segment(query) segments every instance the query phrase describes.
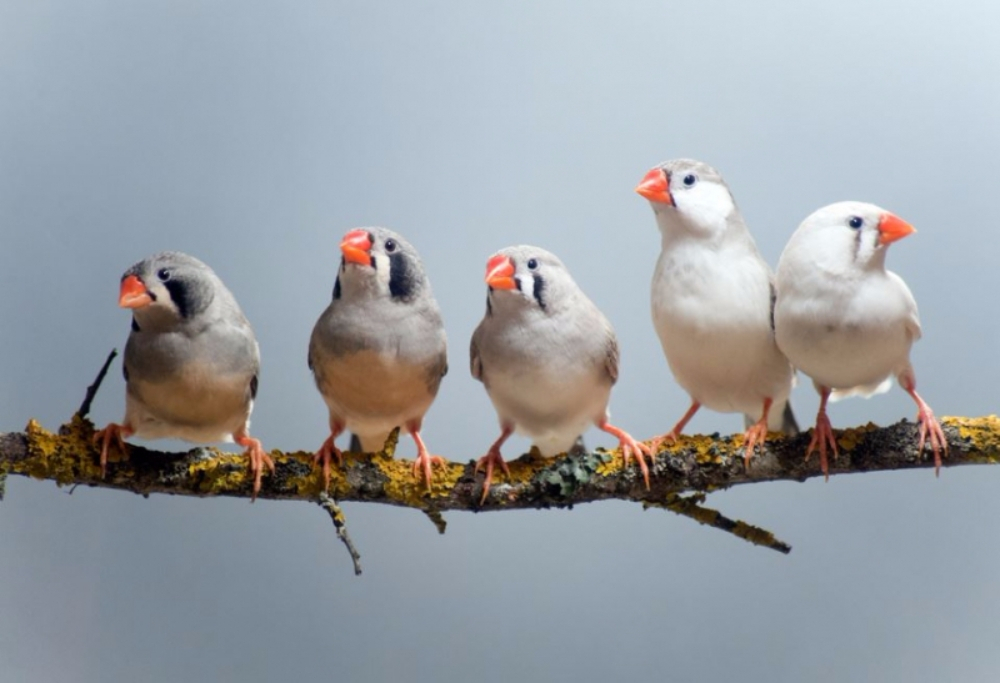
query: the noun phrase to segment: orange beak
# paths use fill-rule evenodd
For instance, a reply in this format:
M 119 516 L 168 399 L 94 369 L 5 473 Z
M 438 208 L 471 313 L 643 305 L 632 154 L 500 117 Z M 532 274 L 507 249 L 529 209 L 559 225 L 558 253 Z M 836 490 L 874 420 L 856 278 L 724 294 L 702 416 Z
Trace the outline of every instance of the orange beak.
M 497 254 L 488 261 L 486 271 L 485 280 L 490 288 L 511 290 L 516 288 L 516 284 L 513 275 L 515 270 L 513 263 L 509 257 Z
M 356 229 L 348 232 L 341 243 L 340 247 L 346 261 L 361 265 L 371 265 L 371 260 L 370 251 L 372 244 L 369 234 L 366 230 L 360 229 Z
M 669 182 L 666 174 L 664 170 L 657 167 L 647 172 L 635 190 L 639 194 L 649 200 L 674 205 L 674 203 L 669 191 Z
M 892 213 L 885 213 L 881 218 L 878 225 L 879 237 L 879 243 L 883 245 L 887 245 L 915 232 L 915 228 Z
M 120 291 L 119 306 L 125 308 L 140 308 L 150 304 L 153 300 L 142 281 L 135 275 L 130 275 L 123 279 L 120 286 Z

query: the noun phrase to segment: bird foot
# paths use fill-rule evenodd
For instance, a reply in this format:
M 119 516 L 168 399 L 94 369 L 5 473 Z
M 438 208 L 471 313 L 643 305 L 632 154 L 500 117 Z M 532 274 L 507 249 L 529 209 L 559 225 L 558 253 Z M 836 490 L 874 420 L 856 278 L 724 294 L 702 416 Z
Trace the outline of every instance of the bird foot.
M 947 456 L 948 448 L 947 441 L 940 424 L 927 404 L 921 402 L 918 414 L 918 420 L 920 426 L 918 452 L 923 452 L 925 442 L 929 440 L 934 455 L 935 475 L 938 476 L 942 462 L 941 458 L 942 452 Z
M 343 456 L 341 450 L 334 444 L 335 435 L 331 434 L 323 443 L 314 456 L 314 464 L 322 462 L 322 471 L 324 491 L 327 491 L 329 487 L 330 471 L 330 463 L 332 458 L 336 458 L 338 466 L 343 466 Z
M 759 444 L 762 451 L 768 432 L 767 418 L 765 414 L 764 418 L 750 426 L 744 433 L 744 441 L 746 445 L 744 456 L 744 461 L 745 469 L 748 470 L 753 456 L 755 446 Z
M 677 443 L 680 435 L 675 429 L 669 432 L 653 438 L 649 440 L 649 447 L 651 452 L 655 454 L 660 452 L 662 446 L 667 442 Z
M 253 478 L 253 484 L 251 502 L 254 502 L 261 488 L 263 470 L 266 466 L 273 475 L 275 471 L 275 465 L 273 460 L 263 448 L 261 442 L 257 439 L 244 434 L 234 435 L 235 442 L 241 446 L 247 448 L 246 455 L 249 459 L 250 471 Z
M 124 439 L 132 435 L 134 432 L 128 425 L 121 425 L 114 423 L 109 423 L 105 428 L 97 431 L 93 437 L 93 443 L 101 445 L 100 462 L 102 480 L 106 475 L 106 471 L 109 447 L 112 441 L 116 442 L 120 451 L 124 454 L 126 450 Z
M 818 449 L 820 456 L 820 465 L 826 481 L 829 479 L 828 472 L 827 447 L 829 445 L 833 452 L 835 460 L 838 456 L 838 451 L 836 442 L 830 421 L 825 412 L 817 414 L 817 420 L 809 446 L 807 450 L 806 459 L 808 461 L 813 451 Z
M 492 447 L 486 455 L 478 459 L 475 466 L 474 473 L 477 475 L 481 468 L 485 466 L 486 473 L 483 485 L 483 493 L 480 501 L 480 505 L 484 504 L 488 495 L 491 484 L 494 467 L 497 463 L 507 476 L 511 475 L 507 464 L 501 454 L 499 448 Z
M 649 446 L 636 440 L 626 432 L 605 422 L 599 425 L 600 429 L 613 435 L 619 439 L 619 447 L 623 456 L 623 466 L 628 467 L 629 459 L 634 456 L 638 462 L 647 490 L 650 489 L 649 469 L 644 458 L 649 458 L 651 464 L 654 463 L 654 450 Z
M 441 456 L 430 454 L 426 449 L 419 452 L 413 464 L 413 474 L 415 477 L 419 476 L 419 470 L 423 470 L 423 476 L 426 487 L 430 491 L 432 483 L 432 465 L 444 466 L 448 461 Z

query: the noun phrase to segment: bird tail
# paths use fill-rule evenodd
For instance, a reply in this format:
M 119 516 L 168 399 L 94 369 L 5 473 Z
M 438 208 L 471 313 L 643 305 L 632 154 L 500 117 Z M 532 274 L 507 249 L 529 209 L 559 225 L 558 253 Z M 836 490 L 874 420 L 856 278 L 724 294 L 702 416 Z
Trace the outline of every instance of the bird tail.
M 385 447 L 385 443 L 391 433 L 359 436 L 358 434 L 352 432 L 348 451 L 360 453 L 374 453 L 382 451 Z
M 768 426 L 768 430 L 772 432 L 779 432 L 789 436 L 794 436 L 799 434 L 800 430 L 793 412 L 790 401 L 785 401 L 783 406 L 777 406 L 773 407 L 769 414 Z M 749 415 L 744 415 L 744 419 L 745 427 L 748 428 L 756 422 L 756 418 Z
M 351 433 L 350 441 L 348 450 L 352 452 L 360 453 L 365 452 L 362 446 L 361 441 L 357 434 Z

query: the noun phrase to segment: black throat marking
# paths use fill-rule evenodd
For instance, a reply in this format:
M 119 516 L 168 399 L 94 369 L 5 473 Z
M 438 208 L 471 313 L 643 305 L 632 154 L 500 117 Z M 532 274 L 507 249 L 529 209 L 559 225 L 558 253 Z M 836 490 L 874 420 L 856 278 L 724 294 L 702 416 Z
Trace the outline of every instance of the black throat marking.
M 407 301 L 413 298 L 419 287 L 419 281 L 418 276 L 408 258 L 398 251 L 389 256 L 390 273 L 389 278 L 389 288 L 392 298 Z
M 193 313 L 194 303 L 192 290 L 183 279 L 173 278 L 164 283 L 164 285 L 170 294 L 171 299 L 176 307 L 181 318 L 188 319 Z
M 338 273 L 335 283 L 332 296 L 334 300 L 341 299 L 341 283 L 340 276 Z
M 543 294 L 545 286 L 544 280 L 540 275 L 536 275 L 533 279 L 534 280 L 533 289 L 533 295 L 539 306 L 543 311 L 546 310 L 546 305 L 543 299 Z

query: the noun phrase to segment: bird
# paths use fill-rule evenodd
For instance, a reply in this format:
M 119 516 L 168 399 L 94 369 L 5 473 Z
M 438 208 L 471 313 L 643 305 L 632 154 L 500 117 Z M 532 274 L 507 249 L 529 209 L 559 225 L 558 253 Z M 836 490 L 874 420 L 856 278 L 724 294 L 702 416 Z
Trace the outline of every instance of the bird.
M 777 343 L 793 364 L 811 378 L 821 398 L 816 423 L 806 458 L 818 449 L 824 475 L 828 477 L 827 446 L 837 455 L 837 446 L 826 410 L 827 402 L 855 395 L 867 397 L 888 391 L 893 376 L 918 405 L 919 452 L 929 439 L 938 473 L 941 465 L 941 451 L 947 452 L 947 441 L 933 411 L 917 392 L 915 373 L 908 357 L 912 344 L 922 335 L 915 298 L 901 277 L 885 268 L 887 246 L 915 232 L 914 228 L 896 215 L 873 204 L 847 200 L 826 206 L 809 215 L 792 235 L 779 260 L 777 271 L 776 329 Z
M 259 494 L 264 467 L 274 472 L 274 462 L 257 439 L 249 435 L 249 421 L 258 389 L 261 356 L 254 332 L 232 293 L 210 267 L 196 258 L 178 251 L 159 252 L 133 265 L 121 276 L 119 305 L 132 311 L 131 329 L 124 351 L 123 372 L 126 384 L 126 409 L 122 424 L 111 423 L 94 435 L 101 447 L 100 466 L 105 477 L 110 442 L 115 441 L 124 452 L 123 439 L 132 436 L 149 439 L 176 438 L 197 443 L 232 441 L 245 448 L 253 478 L 252 500 Z
M 653 440 L 657 447 L 666 441 L 676 441 L 691 418 L 703 406 L 722 413 L 737 412 L 745 414 L 744 465 L 748 467 L 757 444 L 763 445 L 769 431 L 794 436 L 799 431 L 788 400 L 794 383 L 794 369 L 776 345 L 772 321 L 774 294 L 773 273 L 761 256 L 728 187 L 718 171 L 704 162 L 688 159 L 676 159 L 659 164 L 645 174 L 635 191 L 650 202 L 661 236 L 661 250 L 651 281 L 651 316 L 673 377 L 692 399 L 689 409 L 669 432 Z
M 420 434 L 423 419 L 435 398 L 448 369 L 446 336 L 442 317 L 417 250 L 399 234 L 385 227 L 365 227 L 348 230 L 340 245 L 342 256 L 330 303 L 316 321 L 309 343 L 308 362 L 318 389 L 328 407 L 330 434 L 314 457 L 317 463 L 322 462 L 324 482 L 328 485 L 332 456 L 342 465 L 342 453 L 334 441 L 345 429 L 353 432 L 352 447 L 371 453 L 382 449 L 390 433 L 399 426 L 412 436 L 418 452 L 413 468 L 415 477 L 421 468 L 427 488 L 432 484 L 432 464 L 445 464 L 443 457 L 430 454 Z
M 488 260 L 486 270 L 487 298 L 485 315 L 473 333 L 470 344 L 470 368 L 472 376 L 483 383 L 500 420 L 501 435 L 476 463 L 475 472 L 486 467 L 481 503 L 487 498 L 495 465 L 510 473 L 499 449 L 514 432 L 528 436 L 542 456 L 549 457 L 571 450 L 584 430 L 592 424 L 618 438 L 626 467 L 632 455 L 637 459 L 648 490 L 649 471 L 644 458 L 652 458 L 650 448 L 609 422 L 608 407 L 611 389 L 619 374 L 619 349 L 614 329 L 595 304 L 584 294 L 560 259 L 550 252 L 536 246 L 520 245 L 501 249 Z

